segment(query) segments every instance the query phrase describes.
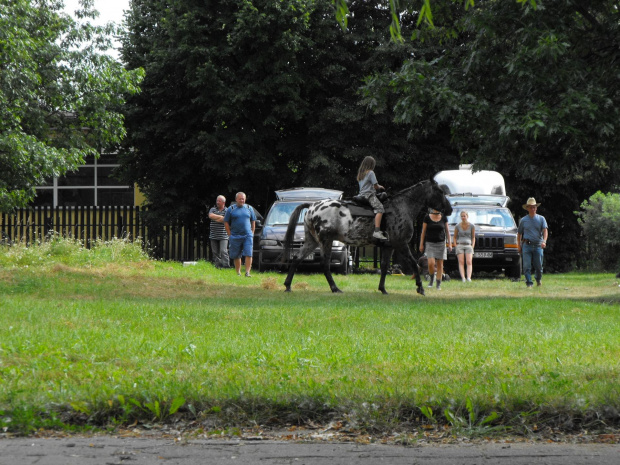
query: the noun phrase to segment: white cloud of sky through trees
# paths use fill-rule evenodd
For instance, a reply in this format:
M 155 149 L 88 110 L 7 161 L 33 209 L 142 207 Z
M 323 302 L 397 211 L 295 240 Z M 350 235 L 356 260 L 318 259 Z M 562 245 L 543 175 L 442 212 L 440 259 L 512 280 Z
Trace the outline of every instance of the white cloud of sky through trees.
M 102 25 L 109 22 L 113 22 L 120 26 L 123 20 L 123 11 L 129 9 L 129 0 L 94 0 L 94 9 L 98 11 L 100 15 L 93 23 L 97 25 Z M 73 16 L 74 11 L 80 8 L 79 0 L 64 0 L 65 7 L 64 11 Z M 115 49 L 114 51 L 110 51 L 110 55 L 118 58 L 118 53 Z M 120 45 L 118 42 L 114 41 L 114 46 L 116 50 Z

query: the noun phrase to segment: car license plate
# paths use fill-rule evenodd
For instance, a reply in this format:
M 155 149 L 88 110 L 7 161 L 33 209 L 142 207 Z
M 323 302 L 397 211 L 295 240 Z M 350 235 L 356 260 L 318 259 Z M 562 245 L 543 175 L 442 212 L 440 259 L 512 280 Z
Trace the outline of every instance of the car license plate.
M 305 259 L 304 257 L 304 261 L 314 261 L 315 255 L 314 253 L 310 253 Z M 291 252 L 290 260 L 291 259 L 298 257 L 300 251 L 298 250 Z
M 491 252 L 475 252 L 474 254 L 474 258 L 493 258 L 493 253 Z

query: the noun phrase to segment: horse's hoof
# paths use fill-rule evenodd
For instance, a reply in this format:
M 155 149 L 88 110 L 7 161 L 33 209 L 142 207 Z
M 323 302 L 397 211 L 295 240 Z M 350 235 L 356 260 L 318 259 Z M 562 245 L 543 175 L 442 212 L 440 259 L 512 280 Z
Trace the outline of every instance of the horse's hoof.
M 417 288 L 417 293 L 423 295 L 424 297 L 425 293 L 424 288 L 421 286 Z
M 333 291 L 331 292 L 336 293 L 343 293 L 340 289 L 336 288 L 331 290 Z

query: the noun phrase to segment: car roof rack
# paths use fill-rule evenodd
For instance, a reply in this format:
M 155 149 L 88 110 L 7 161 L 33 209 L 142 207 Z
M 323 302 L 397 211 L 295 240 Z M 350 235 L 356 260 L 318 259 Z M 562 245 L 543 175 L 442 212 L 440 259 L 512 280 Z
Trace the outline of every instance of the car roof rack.
M 277 201 L 278 200 L 285 200 L 324 199 L 339 199 L 342 197 L 343 191 L 314 187 L 295 187 L 297 188 L 283 189 L 275 191 Z
M 483 194 L 461 193 L 457 193 L 455 194 L 450 194 L 446 195 L 452 205 L 452 206 L 467 205 L 488 205 L 506 207 L 510 199 L 508 196 L 493 194 Z

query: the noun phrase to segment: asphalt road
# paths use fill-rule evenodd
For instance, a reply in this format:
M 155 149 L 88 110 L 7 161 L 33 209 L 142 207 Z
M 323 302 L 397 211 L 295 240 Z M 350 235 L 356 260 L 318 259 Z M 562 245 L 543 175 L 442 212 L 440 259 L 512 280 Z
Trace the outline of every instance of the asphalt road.
M 300 443 L 288 441 L 264 440 L 259 441 L 239 440 L 194 440 L 179 442 L 172 439 L 97 437 L 88 438 L 22 438 L 0 439 L 0 465 L 106 465 L 119 464 L 130 465 L 163 464 L 196 465 L 225 464 L 244 465 L 248 464 L 275 465 L 287 464 L 302 465 L 336 465 L 340 464 L 371 465 L 383 464 L 396 465 L 474 465 L 493 464 L 528 465 L 532 464 L 563 465 L 620 465 L 620 444 L 587 444 L 491 443 L 467 445 L 429 445 L 409 447 L 394 445 L 365 445 L 353 443 Z

